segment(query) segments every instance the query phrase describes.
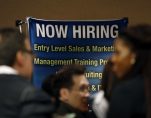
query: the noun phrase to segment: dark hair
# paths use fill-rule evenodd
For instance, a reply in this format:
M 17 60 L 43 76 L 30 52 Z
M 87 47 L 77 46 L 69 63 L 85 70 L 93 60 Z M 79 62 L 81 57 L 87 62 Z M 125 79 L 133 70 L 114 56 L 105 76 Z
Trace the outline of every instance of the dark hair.
M 109 59 L 103 70 L 103 76 L 101 82 L 101 91 L 102 89 L 104 91 L 104 95 L 109 102 L 112 92 L 113 88 L 115 87 L 118 82 L 118 78 L 117 80 L 116 77 L 114 73 L 112 71 L 112 64 L 113 66 L 111 59 Z
M 135 52 L 136 54 L 136 62 L 133 67 L 131 71 L 133 73 L 137 74 L 139 73 L 143 75 L 144 76 L 149 75 L 147 74 L 151 75 L 148 73 L 149 74 L 145 73 L 148 72 L 148 69 L 151 69 L 151 67 L 149 67 L 147 68 L 148 65 L 151 65 L 150 59 L 151 59 L 150 55 L 151 53 L 151 27 L 150 25 L 142 24 L 143 25 L 132 26 L 126 29 L 119 34 L 119 37 L 123 40 L 128 44 L 130 45 L 131 50 Z M 150 75 L 149 78 L 151 77 Z
M 145 24 L 142 24 L 138 25 L 129 27 L 126 29 L 125 29 L 119 33 L 119 37 L 123 38 L 124 40 L 130 43 L 133 47 L 133 48 L 138 50 L 139 49 L 143 49 L 143 50 L 147 49 L 151 49 L 151 25 Z
M 148 112 L 148 117 L 151 117 L 151 25 L 146 24 L 142 24 L 140 25 L 132 26 L 126 29 L 119 34 L 119 37 L 126 42 L 131 45 L 132 49 L 136 54 L 136 62 L 134 66 L 131 71 L 131 72 L 136 74 L 140 74 L 144 77 L 145 85 L 145 91 L 147 100 Z
M 49 95 L 54 97 L 53 88 L 54 90 L 54 82 L 56 78 L 56 74 L 51 74 L 47 76 L 42 83 L 42 89 Z
M 0 65 L 5 65 L 12 66 L 14 64 L 16 56 L 16 53 L 20 50 L 26 49 L 25 48 L 25 35 L 19 32 L 19 30 L 14 28 L 3 28 L 1 29 L 0 30 Z
M 60 96 L 59 93 L 60 89 L 63 88 L 71 89 L 74 84 L 73 80 L 73 76 L 76 75 L 80 75 L 85 74 L 85 72 L 86 68 L 84 66 L 75 64 L 71 64 L 73 65 L 69 65 L 65 66 L 58 71 L 57 74 L 57 78 L 55 82 L 54 89 L 55 87 L 56 93 L 55 91 L 56 96 Z

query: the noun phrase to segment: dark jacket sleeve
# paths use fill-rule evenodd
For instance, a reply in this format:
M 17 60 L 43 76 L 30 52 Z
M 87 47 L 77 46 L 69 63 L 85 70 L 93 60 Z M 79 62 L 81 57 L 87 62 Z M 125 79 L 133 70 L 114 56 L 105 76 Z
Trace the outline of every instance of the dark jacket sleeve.
M 132 111 L 133 105 L 133 94 L 132 96 L 131 91 L 128 91 L 130 90 L 124 87 L 120 87 L 116 89 L 115 89 L 113 93 L 111 98 L 110 105 L 108 113 L 107 118 L 129 118 L 131 117 L 131 113 L 133 110 Z
M 20 114 L 20 118 L 50 118 L 52 113 L 54 109 L 49 97 L 43 92 L 39 90 L 37 90 L 32 87 L 27 87 L 29 88 L 25 88 L 20 98 L 20 112 L 19 110 Z
M 144 79 L 140 76 L 137 77 L 132 79 L 130 79 L 122 83 L 116 87 L 113 91 L 112 98 L 111 96 L 110 106 L 108 114 L 108 118 L 146 118 L 146 100 L 144 90 Z

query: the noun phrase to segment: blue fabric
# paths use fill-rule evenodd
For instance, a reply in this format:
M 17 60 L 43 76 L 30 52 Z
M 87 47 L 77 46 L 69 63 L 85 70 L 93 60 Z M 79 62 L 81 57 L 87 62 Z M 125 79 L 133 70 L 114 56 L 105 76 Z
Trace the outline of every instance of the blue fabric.
M 66 65 L 74 63 L 78 63 L 86 66 L 87 70 L 87 74 L 86 75 L 91 85 L 90 88 L 94 93 L 98 90 L 100 86 L 99 86 L 102 75 L 103 68 L 107 60 L 113 52 L 114 50 L 113 46 L 113 42 L 115 38 L 119 34 L 116 34 L 128 25 L 128 19 L 126 18 L 115 20 L 110 20 L 78 21 L 71 21 L 49 20 L 43 20 L 32 18 L 27 18 L 28 27 L 31 45 L 33 50 L 37 57 L 34 60 L 34 65 L 33 82 L 35 86 L 39 88 L 44 78 L 48 75 L 57 71 L 62 65 Z

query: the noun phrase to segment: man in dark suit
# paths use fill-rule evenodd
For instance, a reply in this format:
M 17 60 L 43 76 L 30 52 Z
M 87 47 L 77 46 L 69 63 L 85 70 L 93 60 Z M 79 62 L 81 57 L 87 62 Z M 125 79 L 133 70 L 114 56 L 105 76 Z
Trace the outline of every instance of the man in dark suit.
M 50 99 L 46 94 L 41 91 L 34 88 L 29 81 L 31 77 L 33 68 L 32 62 L 33 58 L 33 54 L 30 46 L 29 41 L 25 35 L 20 33 L 18 29 L 10 28 L 2 28 L 4 29 L 0 29 L 0 118 L 45 118 L 50 117 L 51 112 L 53 108 L 52 108 L 51 104 Z

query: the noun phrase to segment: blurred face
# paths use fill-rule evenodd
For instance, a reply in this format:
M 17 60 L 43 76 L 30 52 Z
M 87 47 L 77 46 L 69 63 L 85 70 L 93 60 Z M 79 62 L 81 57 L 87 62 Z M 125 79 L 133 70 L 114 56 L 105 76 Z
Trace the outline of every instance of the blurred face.
M 27 40 L 26 38 L 25 42 L 25 46 L 26 50 L 24 52 L 24 67 L 23 65 L 24 69 L 24 73 L 23 71 L 24 76 L 25 76 L 30 79 L 31 79 L 32 75 L 33 67 L 33 62 L 32 64 L 33 60 L 33 55 L 30 45 L 28 38 Z
M 119 78 L 123 77 L 131 68 L 134 63 L 135 57 L 135 53 L 130 50 L 130 46 L 127 45 L 126 42 L 125 43 L 122 39 L 118 38 L 119 39 L 116 39 L 114 44 L 115 48 L 116 49 L 114 54 L 112 55 L 111 60 L 113 64 L 113 71 L 117 76 Z
M 73 107 L 79 110 L 85 112 L 83 111 L 88 111 L 88 102 L 87 100 L 89 96 L 89 92 L 88 89 L 89 83 L 85 76 L 86 75 L 75 75 L 74 77 L 73 75 L 73 80 L 74 84 L 72 88 L 70 89 L 72 90 L 68 90 L 69 94 L 68 93 L 68 98 L 67 103 L 71 105 Z

